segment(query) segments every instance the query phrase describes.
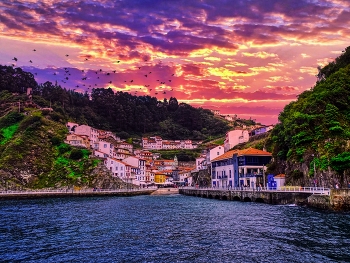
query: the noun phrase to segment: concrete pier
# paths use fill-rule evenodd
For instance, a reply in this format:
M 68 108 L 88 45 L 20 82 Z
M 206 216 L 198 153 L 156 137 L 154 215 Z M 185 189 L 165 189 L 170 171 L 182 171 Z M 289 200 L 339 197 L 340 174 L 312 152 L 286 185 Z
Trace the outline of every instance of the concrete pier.
M 147 188 L 143 189 L 129 189 L 107 190 L 108 189 L 94 190 L 89 189 L 83 190 L 56 190 L 24 191 L 6 191 L 0 192 L 0 200 L 23 199 L 53 198 L 78 197 L 91 197 L 114 196 L 128 196 L 145 195 L 149 195 L 158 189 L 156 188 Z

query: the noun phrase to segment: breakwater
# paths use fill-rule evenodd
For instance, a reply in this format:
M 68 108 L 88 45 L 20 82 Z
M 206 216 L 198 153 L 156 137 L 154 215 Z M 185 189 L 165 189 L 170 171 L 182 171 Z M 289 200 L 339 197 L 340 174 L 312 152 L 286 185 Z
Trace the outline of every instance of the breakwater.
M 145 195 L 149 195 L 158 189 L 156 188 L 144 188 L 142 189 L 119 189 L 115 190 L 105 189 L 90 189 L 76 190 L 72 189 L 56 190 L 49 190 L 27 191 L 4 191 L 0 192 L 0 200 L 23 199 L 51 198 L 77 197 L 91 197 L 114 196 L 130 196 Z

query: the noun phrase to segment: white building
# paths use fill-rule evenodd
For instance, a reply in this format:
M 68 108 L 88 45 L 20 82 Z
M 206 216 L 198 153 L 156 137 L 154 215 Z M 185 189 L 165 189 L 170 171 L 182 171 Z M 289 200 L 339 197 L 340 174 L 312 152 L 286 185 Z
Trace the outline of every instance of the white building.
M 147 185 L 146 176 L 146 161 L 143 159 L 138 158 L 134 156 L 130 156 L 126 158 L 122 161 L 134 167 L 137 167 L 138 169 L 136 175 L 136 180 L 135 184 L 142 186 L 146 186 Z
M 91 127 L 87 125 L 81 125 L 74 128 L 74 130 L 75 134 L 84 135 L 88 136 L 90 140 L 90 144 L 92 148 L 96 142 L 97 144 L 99 135 L 99 130 Z
M 276 186 L 278 190 L 279 189 L 285 185 L 285 174 L 280 174 L 275 176 L 274 177 L 274 181 L 276 182 Z
M 224 151 L 226 152 L 233 148 L 235 146 L 241 143 L 247 142 L 249 139 L 249 132 L 246 130 L 232 130 L 234 131 L 229 131 L 226 135 L 224 145 Z
M 224 146 L 222 145 L 218 145 L 220 146 L 217 146 L 207 151 L 206 156 L 206 165 L 209 166 L 210 166 L 211 162 L 214 158 L 218 158 L 216 157 L 223 155 L 225 151 L 224 150 Z
M 264 184 L 264 179 L 266 182 L 266 178 L 264 174 L 266 169 L 266 165 L 270 162 L 272 157 L 271 153 L 257 149 L 251 148 L 240 150 L 231 150 L 212 160 L 211 167 L 212 186 L 215 187 L 242 187 L 244 186 L 254 188 L 259 184 Z

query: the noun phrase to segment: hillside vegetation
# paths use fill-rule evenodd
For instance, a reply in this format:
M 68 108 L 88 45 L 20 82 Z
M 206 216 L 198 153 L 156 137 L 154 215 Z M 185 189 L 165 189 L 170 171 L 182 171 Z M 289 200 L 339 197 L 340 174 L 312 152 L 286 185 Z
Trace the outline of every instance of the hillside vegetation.
M 209 110 L 200 108 L 196 108 L 184 103 L 178 103 L 177 99 L 173 97 L 168 100 L 159 101 L 157 98 L 149 96 L 135 96 L 125 92 L 113 92 L 113 89 L 97 88 L 92 89 L 90 93 L 80 93 L 73 90 L 67 90 L 63 88 L 56 83 L 46 82 L 42 84 L 37 84 L 32 74 L 24 71 L 20 68 L 15 68 L 7 66 L 0 66 L 0 91 L 8 91 L 9 93 L 1 95 L 5 101 L 10 93 L 17 93 L 21 96 L 22 101 L 26 99 L 25 93 L 27 87 L 33 88 L 33 103 L 42 107 L 52 107 L 56 113 L 67 119 L 77 122 L 81 124 L 86 124 L 99 129 L 109 130 L 115 132 L 122 138 L 127 138 L 135 135 L 140 136 L 147 134 L 158 135 L 165 139 L 184 139 L 203 140 L 214 137 L 222 136 L 230 128 L 227 121 L 215 117 L 213 113 Z
M 336 60 L 323 68 L 319 69 L 318 79 L 315 86 L 310 90 L 304 92 L 299 95 L 297 101 L 289 103 L 279 115 L 279 122 L 272 131 L 270 137 L 265 143 L 268 148 L 273 154 L 274 158 L 274 162 L 270 167 L 270 171 L 276 173 L 286 173 L 286 179 L 290 184 L 311 185 L 317 184 L 330 187 L 339 182 L 341 186 L 346 187 L 350 181 L 350 146 L 349 142 L 350 136 L 350 46 Z
M 66 121 L 72 121 L 115 132 L 122 138 L 129 138 L 128 142 L 133 143 L 130 137 L 139 138 L 144 134 L 159 135 L 166 139 L 193 139 L 203 140 L 221 137 L 229 128 L 228 123 L 222 119 L 215 117 L 210 110 L 198 109 L 184 103 L 178 103 L 176 98 L 160 101 L 153 97 L 147 96 L 135 96 L 122 92 L 115 93 L 110 89 L 97 88 L 92 90 L 91 94 L 84 94 L 64 89 L 58 85 L 47 82 L 43 84 L 37 84 L 32 74 L 24 71 L 20 68 L 0 66 L 0 189 L 45 188 L 76 187 L 92 187 L 96 186 L 111 187 L 123 187 L 123 183 L 117 178 L 112 178 L 99 159 L 89 157 L 92 151 L 84 149 L 74 148 L 63 142 L 67 134 Z M 184 152 L 178 152 L 179 159 L 188 160 L 193 160 L 198 152 Z M 168 152 L 163 156 L 172 159 L 176 152 L 171 152 L 171 158 Z M 28 87 L 32 89 L 32 97 L 26 94 Z M 41 108 L 52 108 L 52 110 Z

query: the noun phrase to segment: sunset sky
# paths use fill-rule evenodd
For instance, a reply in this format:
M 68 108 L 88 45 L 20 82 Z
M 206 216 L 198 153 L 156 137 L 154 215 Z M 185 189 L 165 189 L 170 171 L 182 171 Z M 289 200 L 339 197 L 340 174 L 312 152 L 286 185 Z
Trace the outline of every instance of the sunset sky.
M 71 0 L 0 0 L 0 65 L 16 65 L 33 73 L 38 83 L 49 81 L 56 82 L 63 87 L 81 92 L 90 91 L 94 88 L 109 87 L 116 91 L 129 92 L 134 95 L 147 95 L 154 96 L 161 100 L 172 97 L 196 107 L 219 109 L 222 114 L 236 114 L 242 118 L 252 118 L 264 124 L 273 124 L 277 122 L 278 115 L 285 105 L 296 99 L 298 94 L 312 87 L 316 83 L 317 66 L 324 66 L 341 54 L 350 43 L 350 0 L 194 0 L 96 0 L 75 1 Z

